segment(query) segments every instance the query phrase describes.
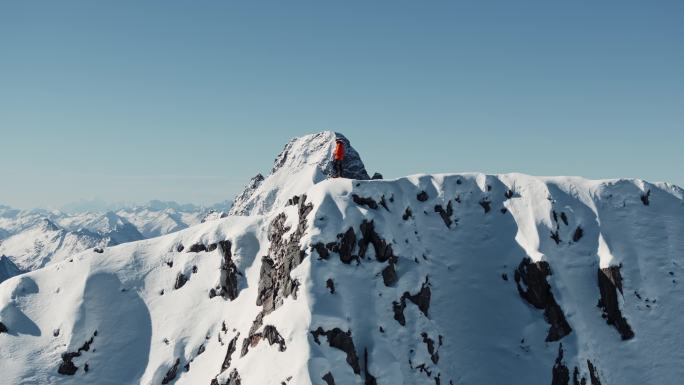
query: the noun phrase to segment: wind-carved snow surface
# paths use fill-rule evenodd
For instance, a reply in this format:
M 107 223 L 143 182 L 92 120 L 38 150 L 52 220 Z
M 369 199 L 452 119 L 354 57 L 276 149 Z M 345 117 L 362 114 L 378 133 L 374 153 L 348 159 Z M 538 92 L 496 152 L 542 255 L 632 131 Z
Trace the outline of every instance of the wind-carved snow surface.
M 541 178 L 524 175 L 443 174 L 413 176 L 392 180 L 329 179 L 316 184 L 286 202 L 277 201 L 263 215 L 231 216 L 158 238 L 109 247 L 102 254 L 86 251 L 63 261 L 0 283 L 0 323 L 0 370 L 6 383 L 105 384 L 468 384 L 678 384 L 684 379 L 682 321 L 684 260 L 684 201 L 681 188 L 632 180 L 591 181 L 579 178 Z

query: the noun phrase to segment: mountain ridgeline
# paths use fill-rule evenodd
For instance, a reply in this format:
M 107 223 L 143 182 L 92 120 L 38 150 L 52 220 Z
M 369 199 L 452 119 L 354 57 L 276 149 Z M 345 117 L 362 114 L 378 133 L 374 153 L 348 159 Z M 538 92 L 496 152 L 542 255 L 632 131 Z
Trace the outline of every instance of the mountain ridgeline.
M 577 385 L 678 384 L 684 377 L 684 357 L 681 309 L 684 303 L 684 191 L 675 185 L 634 180 L 589 180 L 572 177 L 541 178 L 520 174 L 420 174 L 392 180 L 370 179 L 361 159 L 347 140 L 346 178 L 328 179 L 335 132 L 324 132 L 292 140 L 278 157 L 270 174 L 254 178 L 236 201 L 230 216 L 156 238 L 73 254 L 69 258 L 0 283 L 0 369 L 6 382 L 16 384 L 187 384 L 228 385 L 391 384 L 462 385 L 502 384 Z

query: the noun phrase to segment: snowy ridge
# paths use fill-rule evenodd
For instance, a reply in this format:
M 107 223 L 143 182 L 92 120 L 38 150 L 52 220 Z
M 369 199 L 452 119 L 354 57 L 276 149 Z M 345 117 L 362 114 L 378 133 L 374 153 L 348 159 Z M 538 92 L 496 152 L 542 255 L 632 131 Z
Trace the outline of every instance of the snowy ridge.
M 412 176 L 390 181 L 335 179 L 318 183 L 261 216 L 231 216 L 157 238 L 107 248 L 102 255 L 88 250 L 64 261 L 8 280 L 0 285 L 0 351 L 0 369 L 8 383 L 109 384 L 527 384 L 677 384 L 684 375 L 680 310 L 684 304 L 684 290 L 680 281 L 684 273 L 684 201 L 679 187 L 633 180 L 591 181 L 579 178 L 541 178 L 524 175 L 444 174 Z

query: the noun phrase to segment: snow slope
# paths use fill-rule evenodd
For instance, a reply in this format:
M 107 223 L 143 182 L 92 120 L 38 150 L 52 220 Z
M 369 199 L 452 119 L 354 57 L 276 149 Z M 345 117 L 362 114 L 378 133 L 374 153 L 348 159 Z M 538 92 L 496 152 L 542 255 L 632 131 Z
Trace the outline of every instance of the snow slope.
M 634 180 L 593 181 L 571 177 L 542 178 L 519 174 L 444 174 L 412 176 L 395 180 L 325 180 L 260 215 L 230 216 L 157 238 L 106 248 L 102 254 L 86 251 L 60 262 L 0 283 L 0 352 L 3 380 L 13 384 L 408 384 L 678 384 L 684 376 L 680 309 L 684 304 L 684 191 L 675 186 Z
M 3 255 L 0 255 L 0 283 L 5 280 L 11 277 L 21 274 L 22 272 L 9 258 Z

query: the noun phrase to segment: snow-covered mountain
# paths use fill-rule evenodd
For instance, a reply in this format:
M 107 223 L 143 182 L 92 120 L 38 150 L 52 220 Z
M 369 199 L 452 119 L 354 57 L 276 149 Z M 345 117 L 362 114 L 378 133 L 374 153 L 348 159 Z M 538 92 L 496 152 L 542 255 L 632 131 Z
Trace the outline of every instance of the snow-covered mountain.
M 251 208 L 261 215 L 230 216 L 156 238 L 106 248 L 101 255 L 89 250 L 43 268 L 8 279 L 0 285 L 0 358 L 3 380 L 13 384 L 331 384 L 573 384 L 678 384 L 684 376 L 684 337 L 679 331 L 684 325 L 680 310 L 684 304 L 684 191 L 673 185 L 632 180 L 588 180 L 568 177 L 542 178 L 519 174 L 456 174 L 416 175 L 394 180 L 332 179 L 311 183 L 312 170 L 302 175 L 286 167 L 280 171 L 294 176 L 250 195 Z M 310 154 L 314 166 L 329 151 Z
M 343 177 L 353 179 L 366 180 L 370 178 L 358 153 L 351 145 L 348 139 L 341 134 L 330 131 L 326 131 L 292 139 L 275 159 L 273 167 L 269 175 L 265 177 L 259 174 L 252 178 L 242 193 L 237 196 L 229 213 L 231 215 L 254 215 L 267 213 L 275 207 L 283 207 L 291 197 L 301 194 L 316 184 L 330 177 L 333 171 L 332 156 L 335 145 L 336 139 L 340 139 L 344 142 L 345 158 L 343 165 Z
M 6 255 L 22 270 L 32 270 L 63 259 L 76 253 L 91 248 L 100 248 L 162 235 L 186 228 L 209 218 L 220 217 L 221 211 L 194 205 L 181 205 L 174 202 L 152 201 L 145 205 L 120 208 L 115 212 L 67 212 L 41 209 L 19 210 L 4 206 L 0 206 L 0 254 Z M 228 203 L 217 207 L 225 207 L 223 213 L 228 211 Z

